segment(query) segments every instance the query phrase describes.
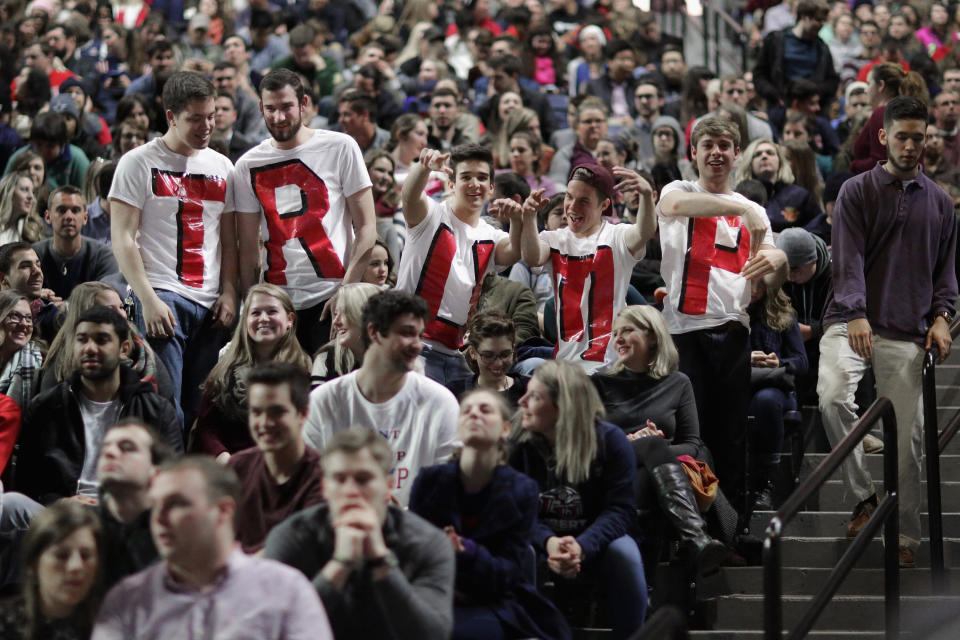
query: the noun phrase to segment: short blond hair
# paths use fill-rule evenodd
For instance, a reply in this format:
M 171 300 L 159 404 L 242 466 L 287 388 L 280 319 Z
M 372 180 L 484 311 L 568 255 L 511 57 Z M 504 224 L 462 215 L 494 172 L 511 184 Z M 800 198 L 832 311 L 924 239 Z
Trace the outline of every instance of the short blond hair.
M 739 150 L 741 141 L 739 130 L 736 124 L 732 121 L 714 116 L 710 116 L 702 119 L 694 128 L 691 137 L 691 143 L 693 147 L 696 147 L 700 139 L 706 135 L 729 138 L 733 143 L 735 148 Z
M 656 340 L 656 354 L 647 373 L 649 377 L 656 379 L 663 378 L 678 370 L 679 362 L 679 355 L 662 315 L 655 307 L 648 305 L 631 305 L 622 309 L 617 315 L 617 319 L 623 318 L 638 329 L 648 331 L 654 335 Z M 623 369 L 624 365 L 619 361 L 611 367 L 611 373 L 617 373 Z

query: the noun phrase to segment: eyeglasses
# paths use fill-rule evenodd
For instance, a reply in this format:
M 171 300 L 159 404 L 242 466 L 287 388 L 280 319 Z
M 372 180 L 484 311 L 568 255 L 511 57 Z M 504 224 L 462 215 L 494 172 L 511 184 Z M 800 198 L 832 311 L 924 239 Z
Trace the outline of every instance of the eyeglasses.
M 512 350 L 508 350 L 497 353 L 488 351 L 479 352 L 478 355 L 481 361 L 488 365 L 498 360 L 508 361 L 513 358 L 514 353 Z
M 4 320 L 7 323 L 13 325 L 21 325 L 32 326 L 34 322 L 32 315 L 24 315 L 17 312 L 10 312 Z

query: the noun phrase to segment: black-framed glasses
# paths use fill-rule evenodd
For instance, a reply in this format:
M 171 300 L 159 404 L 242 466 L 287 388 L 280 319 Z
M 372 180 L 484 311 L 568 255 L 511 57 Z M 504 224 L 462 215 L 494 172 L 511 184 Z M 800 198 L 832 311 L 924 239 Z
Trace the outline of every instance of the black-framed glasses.
M 9 313 L 4 320 L 6 322 L 13 325 L 24 325 L 31 326 L 35 323 L 32 315 L 24 315 L 14 311 Z
M 491 364 L 498 360 L 508 361 L 513 358 L 514 353 L 512 349 L 500 352 L 484 351 L 478 353 L 480 360 L 486 364 Z

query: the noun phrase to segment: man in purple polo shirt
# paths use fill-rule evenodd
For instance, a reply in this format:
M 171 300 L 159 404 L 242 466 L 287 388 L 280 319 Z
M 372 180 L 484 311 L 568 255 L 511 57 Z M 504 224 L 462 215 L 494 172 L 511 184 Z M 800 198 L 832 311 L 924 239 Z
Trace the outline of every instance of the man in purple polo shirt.
M 323 607 L 310 582 L 297 570 L 275 561 L 245 555 L 236 543 L 234 523 L 240 485 L 235 473 L 207 457 L 189 456 L 164 465 L 152 481 L 149 493 L 153 504 L 150 520 L 151 531 L 162 562 L 124 579 L 108 593 L 99 614 L 92 638 L 96 640 L 121 640 L 131 638 L 229 638 L 233 640 L 332 640 L 333 636 Z
M 834 294 L 828 303 L 823 322 L 826 329 L 821 341 L 818 391 L 823 422 L 831 444 L 836 445 L 851 429 L 857 418 L 854 393 L 867 367 L 873 367 L 878 395 L 890 398 L 898 421 L 900 541 L 900 566 L 915 566 L 915 551 L 920 541 L 920 483 L 921 425 L 917 410 L 921 389 L 921 371 L 924 349 L 936 343 L 944 360 L 951 351 L 949 327 L 958 293 L 955 270 L 956 222 L 951 198 L 918 168 L 923 152 L 928 111 L 925 105 L 912 97 L 898 97 L 888 103 L 878 139 L 887 147 L 887 161 L 845 182 L 837 199 L 832 228 Z M 872 479 L 866 468 L 862 447 L 858 446 L 843 467 L 844 481 L 859 501 L 846 531 L 851 539 L 862 529 L 878 504 Z

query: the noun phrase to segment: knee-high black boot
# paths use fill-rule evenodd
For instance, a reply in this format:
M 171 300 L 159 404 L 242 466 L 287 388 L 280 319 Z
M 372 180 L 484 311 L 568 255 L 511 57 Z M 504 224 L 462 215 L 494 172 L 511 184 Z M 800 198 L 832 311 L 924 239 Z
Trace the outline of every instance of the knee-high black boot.
M 673 462 L 658 465 L 651 471 L 659 504 L 667 520 L 678 533 L 681 543 L 681 552 L 698 575 L 709 575 L 717 570 L 726 557 L 729 551 L 725 545 L 706 534 L 706 524 L 699 511 L 692 488 L 686 475 L 680 464 Z

